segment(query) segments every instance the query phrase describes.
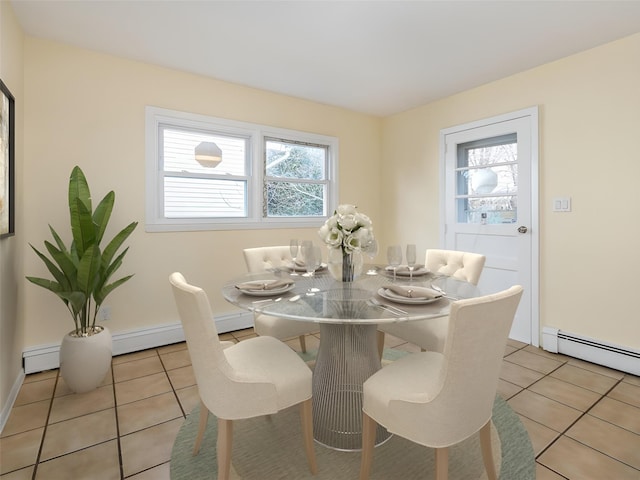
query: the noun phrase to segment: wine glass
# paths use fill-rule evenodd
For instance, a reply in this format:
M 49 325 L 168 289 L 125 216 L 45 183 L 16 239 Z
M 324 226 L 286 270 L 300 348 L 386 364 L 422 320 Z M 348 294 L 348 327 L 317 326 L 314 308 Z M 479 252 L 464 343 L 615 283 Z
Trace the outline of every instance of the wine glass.
M 410 282 L 412 281 L 412 277 L 416 262 L 416 244 L 408 244 L 406 248 L 406 253 L 407 265 L 409 270 L 410 276 Z
M 379 246 L 377 240 L 373 239 L 367 246 L 364 250 L 369 259 L 373 262 L 377 256 L 379 251 Z M 368 275 L 376 275 L 377 273 L 376 267 L 372 265 L 370 269 L 367 272 Z
M 398 267 L 402 261 L 402 251 L 400 245 L 393 245 L 388 247 L 387 252 L 387 259 L 390 266 L 392 266 L 394 275 L 393 280 L 396 281 L 396 272 Z
M 290 242 L 290 253 L 292 257 L 292 268 L 291 275 L 297 276 L 296 269 L 296 262 L 299 250 L 299 243 L 297 239 L 291 239 Z
M 305 263 L 306 272 L 305 276 L 310 277 L 311 285 L 308 289 L 306 295 L 311 296 L 320 290 L 313 286 L 313 280 L 315 277 L 315 272 L 320 265 L 321 261 L 321 252 L 319 247 L 311 242 L 303 243 L 302 251 Z

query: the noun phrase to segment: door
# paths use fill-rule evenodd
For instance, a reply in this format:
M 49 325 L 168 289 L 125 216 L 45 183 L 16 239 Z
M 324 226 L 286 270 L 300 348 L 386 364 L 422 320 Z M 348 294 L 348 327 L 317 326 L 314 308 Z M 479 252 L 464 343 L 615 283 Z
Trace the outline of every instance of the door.
M 487 257 L 479 285 L 482 292 L 493 293 L 518 283 L 525 288 L 510 334 L 510 338 L 539 346 L 538 291 L 538 261 L 537 160 L 538 146 L 537 107 L 525 110 L 443 130 L 441 134 L 441 163 L 445 186 L 442 200 L 444 224 L 441 229 L 443 248 L 480 253 Z

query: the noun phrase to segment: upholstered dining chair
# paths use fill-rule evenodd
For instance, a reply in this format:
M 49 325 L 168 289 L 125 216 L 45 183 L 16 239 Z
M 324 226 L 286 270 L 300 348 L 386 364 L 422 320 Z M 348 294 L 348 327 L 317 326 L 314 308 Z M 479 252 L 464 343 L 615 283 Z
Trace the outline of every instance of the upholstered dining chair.
M 269 315 L 261 314 L 256 314 L 254 317 L 254 329 L 257 334 L 263 336 L 270 336 L 283 340 L 294 337 L 298 337 L 302 352 L 306 352 L 306 346 L 305 335 L 319 331 L 317 324 L 307 322 L 291 320 Z M 248 248 L 243 250 L 245 260 L 247 267 L 249 273 L 257 273 L 272 268 L 285 267 L 290 265 L 292 261 L 289 246 L 269 246 L 265 247 Z
M 395 336 L 418 346 L 424 351 L 433 351 L 442 352 L 448 327 L 448 316 L 419 321 L 382 324 L 378 326 L 378 346 L 380 355 L 382 355 L 385 333 Z M 486 257 L 480 254 L 460 251 L 436 249 L 426 249 L 425 266 L 430 272 L 443 274 L 477 285 L 485 263 Z
M 395 361 L 372 375 L 363 385 L 363 443 L 360 479 L 367 480 L 370 474 L 377 422 L 392 433 L 424 446 L 435 448 L 436 480 L 447 479 L 448 467 L 448 447 L 456 444 L 479 432 L 483 461 L 489 479 L 497 479 L 491 446 L 491 418 L 506 342 L 523 289 L 518 285 L 498 293 L 476 298 L 457 301 L 452 304 L 444 352 L 417 352 Z
M 206 293 L 200 288 L 188 284 L 180 272 L 169 275 L 176 304 L 183 327 L 201 401 L 199 427 L 194 446 L 194 455 L 198 453 L 206 428 L 209 411 L 216 415 L 218 429 L 217 442 L 218 479 L 227 480 L 230 475 L 233 421 L 272 414 L 293 405 L 299 404 L 304 445 L 310 470 L 314 474 L 318 471 L 313 443 L 312 410 L 312 372 L 292 349 L 277 339 L 270 337 L 256 337 L 231 345 L 222 345 L 219 339 Z

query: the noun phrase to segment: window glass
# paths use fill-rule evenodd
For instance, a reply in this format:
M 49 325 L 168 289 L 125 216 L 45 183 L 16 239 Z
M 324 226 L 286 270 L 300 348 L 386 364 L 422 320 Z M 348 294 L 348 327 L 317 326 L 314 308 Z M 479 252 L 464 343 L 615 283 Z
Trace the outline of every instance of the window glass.
M 517 138 L 516 133 L 458 145 L 458 165 L 456 169 L 456 179 L 457 189 L 456 196 L 458 207 L 458 222 L 463 223 L 486 224 L 515 223 L 517 218 L 518 167 L 517 160 Z
M 269 217 L 308 216 L 324 216 L 326 201 L 326 176 L 328 156 L 328 146 L 312 145 L 277 139 L 266 139 L 265 144 L 265 181 L 264 185 L 265 195 L 264 216 Z

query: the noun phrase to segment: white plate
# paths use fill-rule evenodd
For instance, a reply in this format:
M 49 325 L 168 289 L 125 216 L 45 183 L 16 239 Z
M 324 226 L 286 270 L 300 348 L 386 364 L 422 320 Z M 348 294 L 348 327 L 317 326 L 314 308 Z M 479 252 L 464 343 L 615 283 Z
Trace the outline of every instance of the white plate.
M 413 275 L 414 277 L 428 274 L 430 272 L 424 267 L 419 268 L 413 271 Z M 401 277 L 410 277 L 410 271 L 403 269 L 396 272 L 396 276 Z M 390 266 L 385 268 L 385 273 L 389 275 L 393 276 L 393 270 Z
M 294 288 L 295 284 L 291 284 L 283 287 L 271 289 L 261 290 L 247 290 L 239 288 L 237 289 L 244 294 L 252 296 L 272 296 L 281 294 L 286 292 Z M 261 284 L 266 283 L 263 281 L 256 281 L 257 284 Z M 246 283 L 252 283 L 251 281 Z
M 397 303 L 410 304 L 427 304 L 432 303 L 441 299 L 442 297 L 435 298 L 431 299 L 423 298 L 411 298 L 402 296 L 395 293 L 389 290 L 384 288 L 380 288 L 377 293 L 382 297 L 386 299 Z

